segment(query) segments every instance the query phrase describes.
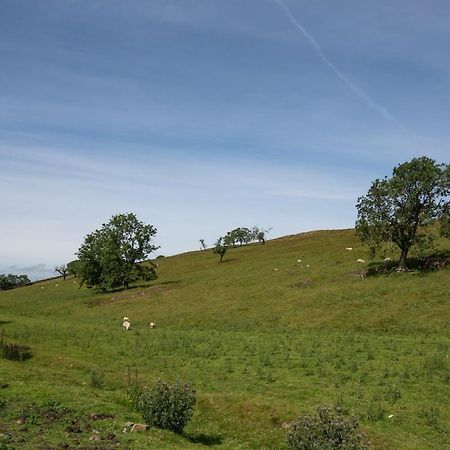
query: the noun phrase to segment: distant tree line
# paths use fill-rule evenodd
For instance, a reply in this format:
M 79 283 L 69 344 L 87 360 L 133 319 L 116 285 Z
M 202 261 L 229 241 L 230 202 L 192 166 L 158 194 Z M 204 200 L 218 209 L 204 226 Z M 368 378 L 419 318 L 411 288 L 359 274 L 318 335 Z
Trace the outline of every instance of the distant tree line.
M 255 226 L 251 229 L 244 227 L 236 228 L 228 232 L 223 236 L 219 237 L 216 242 L 213 251 L 214 253 L 219 255 L 221 262 L 230 247 L 244 246 L 254 242 L 258 242 L 264 245 L 266 241 L 266 235 L 272 228 L 264 229 Z
M 0 274 L 0 290 L 5 290 L 12 289 L 30 284 L 31 282 L 27 275 L 23 274 L 21 275 L 7 274 L 9 275 L 4 274 Z

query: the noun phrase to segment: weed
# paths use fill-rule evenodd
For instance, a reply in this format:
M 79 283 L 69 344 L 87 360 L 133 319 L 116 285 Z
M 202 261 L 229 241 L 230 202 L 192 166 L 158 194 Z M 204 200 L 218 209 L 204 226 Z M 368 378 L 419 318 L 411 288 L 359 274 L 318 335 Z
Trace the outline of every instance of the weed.
M 373 401 L 369 403 L 366 413 L 367 420 L 374 422 L 381 420 L 384 418 L 386 412 L 385 411 L 379 402 Z
M 93 388 L 100 389 L 104 387 L 105 383 L 105 373 L 102 371 L 97 369 L 93 369 L 90 373 L 90 384 Z

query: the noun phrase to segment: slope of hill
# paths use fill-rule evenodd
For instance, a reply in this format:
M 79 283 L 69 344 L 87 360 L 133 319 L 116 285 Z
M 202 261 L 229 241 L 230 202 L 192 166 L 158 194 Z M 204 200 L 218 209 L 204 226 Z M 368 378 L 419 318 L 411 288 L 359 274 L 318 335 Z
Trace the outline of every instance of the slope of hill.
M 358 258 L 368 258 L 367 251 L 357 240 L 352 230 L 309 232 L 229 251 L 221 265 L 211 251 L 193 252 L 157 260 L 159 279 L 149 285 L 103 295 L 78 286 L 74 279 L 49 281 L 10 291 L 0 292 L 0 328 L 5 337 L 32 346 L 34 357 L 24 363 L 0 359 L 0 448 L 119 448 L 143 449 L 150 448 L 201 448 L 209 446 L 226 449 L 283 448 L 287 424 L 301 413 L 313 411 L 318 404 L 338 404 L 357 417 L 377 449 L 442 449 L 449 445 L 449 300 L 450 270 L 360 277 L 367 265 L 356 262 Z M 136 375 L 149 384 L 158 379 L 191 381 L 197 391 L 198 400 L 194 416 L 183 437 L 154 428 L 144 433 L 122 433 L 125 422 L 143 420 L 129 409 L 124 394 L 128 381 Z M 124 333 L 120 322 L 125 315 L 131 318 L 132 330 Z M 101 441 L 89 441 L 93 429 L 98 430 Z M 148 322 L 156 322 L 157 329 L 149 329 Z

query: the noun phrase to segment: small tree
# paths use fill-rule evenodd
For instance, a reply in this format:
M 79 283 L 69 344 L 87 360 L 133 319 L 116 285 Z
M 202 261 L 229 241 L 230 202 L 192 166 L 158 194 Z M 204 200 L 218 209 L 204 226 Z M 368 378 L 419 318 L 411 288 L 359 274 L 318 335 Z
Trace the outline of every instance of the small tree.
M 261 229 L 256 226 L 255 225 L 252 229 L 252 240 L 256 240 L 264 245 L 265 243 L 266 234 L 271 230 L 271 228 L 265 229 Z
M 66 280 L 66 277 L 68 273 L 68 269 L 67 265 L 63 264 L 64 265 L 56 266 L 55 268 L 55 272 L 59 273 L 62 277 L 63 275 L 63 280 Z
M 357 203 L 358 217 L 356 224 L 356 231 L 362 240 L 369 243 L 372 248 L 379 246 L 382 242 L 394 242 L 401 251 L 398 270 L 402 271 L 406 270 L 406 262 L 409 250 L 418 239 L 418 229 L 428 225 L 437 219 L 441 219 L 448 206 L 448 197 L 450 190 L 448 173 L 450 169 L 445 164 L 437 164 L 432 158 L 420 157 L 399 165 L 393 171 L 392 177 L 374 181 L 367 194 L 359 198 Z
M 222 262 L 223 258 L 225 255 L 228 249 L 228 246 L 226 245 L 224 237 L 220 237 L 217 241 L 213 250 L 214 253 L 219 255 L 220 259 L 220 262 Z
M 200 239 L 199 241 L 201 246 L 200 249 L 202 250 L 206 250 L 207 248 L 207 246 L 204 239 Z
M 101 228 L 86 236 L 85 240 L 77 254 L 80 262 L 79 267 L 79 274 L 81 281 L 89 286 L 95 286 L 104 291 L 109 288 L 120 287 L 128 288 L 130 283 L 139 279 L 153 278 L 155 274 L 154 268 L 140 265 L 151 252 L 159 248 L 150 243 L 157 230 L 151 225 L 147 225 L 137 219 L 134 214 L 120 214 L 112 217 L 107 224 L 103 224 Z

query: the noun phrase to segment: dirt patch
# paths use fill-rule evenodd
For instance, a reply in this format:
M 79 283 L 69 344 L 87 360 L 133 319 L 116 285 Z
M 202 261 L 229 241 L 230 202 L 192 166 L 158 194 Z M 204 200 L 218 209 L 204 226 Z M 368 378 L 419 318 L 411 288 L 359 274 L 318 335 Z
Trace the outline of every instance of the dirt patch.
M 94 413 L 90 415 L 90 419 L 95 421 L 98 420 L 113 419 L 114 417 L 114 416 L 110 414 L 98 413 Z

